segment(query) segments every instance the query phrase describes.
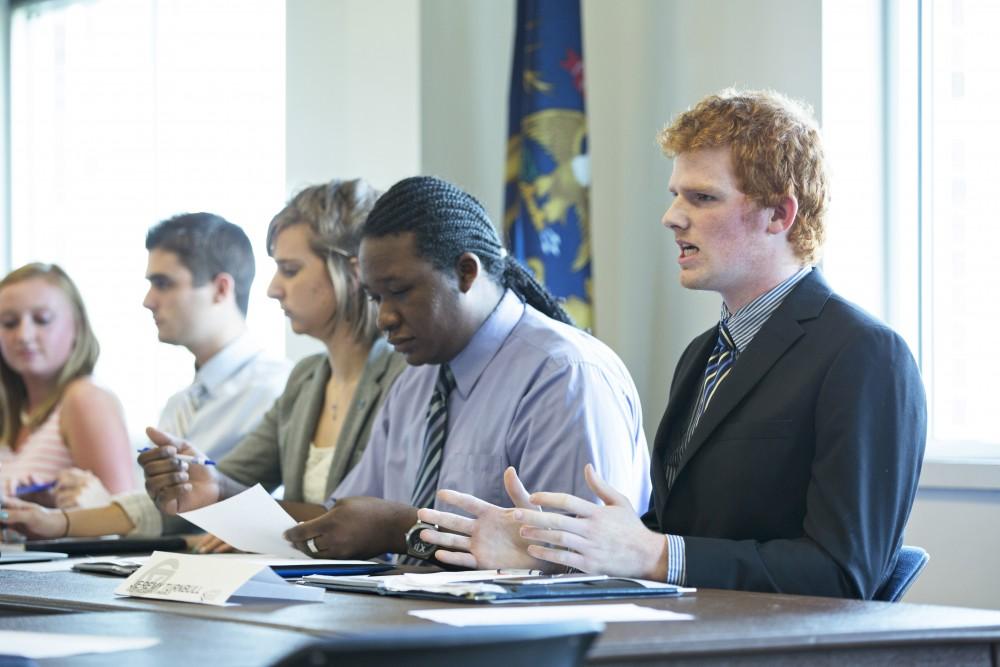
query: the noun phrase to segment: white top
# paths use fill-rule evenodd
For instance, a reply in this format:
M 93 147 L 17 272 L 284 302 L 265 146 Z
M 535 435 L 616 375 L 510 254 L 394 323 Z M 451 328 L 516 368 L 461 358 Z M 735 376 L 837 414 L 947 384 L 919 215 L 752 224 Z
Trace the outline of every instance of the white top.
M 48 482 L 56 479 L 61 471 L 73 466 L 73 461 L 69 450 L 60 433 L 61 402 L 52 411 L 45 421 L 30 433 L 16 453 L 6 444 L 0 444 L 0 494 L 10 479 L 13 486 L 31 483 L 32 478 L 39 482 Z
M 324 447 L 318 447 L 311 443 L 303 477 L 303 499 L 306 503 L 323 504 L 327 497 L 326 487 L 335 448 L 334 446 Z
M 244 333 L 217 353 L 196 372 L 193 384 L 170 397 L 161 413 L 158 428 L 170 432 L 176 431 L 180 419 L 191 419 L 186 429 L 185 439 L 202 452 L 217 460 L 236 445 L 253 429 L 283 391 L 292 364 L 288 360 L 274 358 L 266 354 Z M 113 499 L 127 514 L 135 526 L 130 536 L 159 536 L 162 531 L 162 517 L 146 493 L 142 491 L 117 495 Z M 193 414 L 181 418 L 178 414 L 189 393 L 193 393 L 197 407 Z

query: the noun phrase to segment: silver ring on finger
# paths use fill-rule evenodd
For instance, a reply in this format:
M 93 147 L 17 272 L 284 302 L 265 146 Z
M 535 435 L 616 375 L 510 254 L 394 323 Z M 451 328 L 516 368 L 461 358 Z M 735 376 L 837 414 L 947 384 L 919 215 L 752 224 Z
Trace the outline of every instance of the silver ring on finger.
M 315 538 L 310 538 L 306 541 L 306 545 L 310 553 L 315 554 L 319 553 L 319 550 L 315 542 Z

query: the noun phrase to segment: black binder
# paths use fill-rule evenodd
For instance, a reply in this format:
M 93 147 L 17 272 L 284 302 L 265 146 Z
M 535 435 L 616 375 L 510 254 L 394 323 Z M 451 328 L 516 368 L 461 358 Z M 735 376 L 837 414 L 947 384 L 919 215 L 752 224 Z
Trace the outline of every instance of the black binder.
M 187 544 L 184 538 L 179 536 L 168 536 L 152 538 L 120 538 L 112 536 L 105 538 L 64 538 L 49 540 L 35 540 L 26 542 L 24 546 L 26 551 L 41 551 L 58 552 L 74 556 L 120 554 L 149 553 L 153 551 L 187 551 Z

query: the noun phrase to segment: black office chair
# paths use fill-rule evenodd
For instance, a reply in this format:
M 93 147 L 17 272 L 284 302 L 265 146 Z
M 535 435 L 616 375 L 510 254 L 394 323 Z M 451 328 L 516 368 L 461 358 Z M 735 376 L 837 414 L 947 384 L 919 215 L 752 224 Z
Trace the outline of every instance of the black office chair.
M 389 631 L 384 630 L 356 637 L 320 641 L 297 650 L 278 661 L 271 667 L 315 667 L 332 666 L 371 667 L 387 665 L 394 667 L 446 667 L 451 666 L 472 667 L 577 667 L 582 664 L 587 650 L 604 627 L 601 623 L 586 620 L 538 625 L 491 626 L 462 628 L 441 625 L 403 628 Z
M 897 562 L 891 575 L 874 594 L 873 600 L 892 602 L 898 602 L 916 579 L 929 560 L 929 555 L 923 548 L 905 545 L 901 547 Z

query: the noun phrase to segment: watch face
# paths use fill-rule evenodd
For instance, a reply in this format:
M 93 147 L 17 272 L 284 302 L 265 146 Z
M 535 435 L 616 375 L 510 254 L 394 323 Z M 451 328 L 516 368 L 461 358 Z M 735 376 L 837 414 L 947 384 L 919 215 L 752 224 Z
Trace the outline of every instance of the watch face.
M 432 544 L 421 540 L 418 537 L 410 546 L 408 550 L 409 554 L 412 556 L 423 559 L 429 559 L 437 551 L 437 545 Z

